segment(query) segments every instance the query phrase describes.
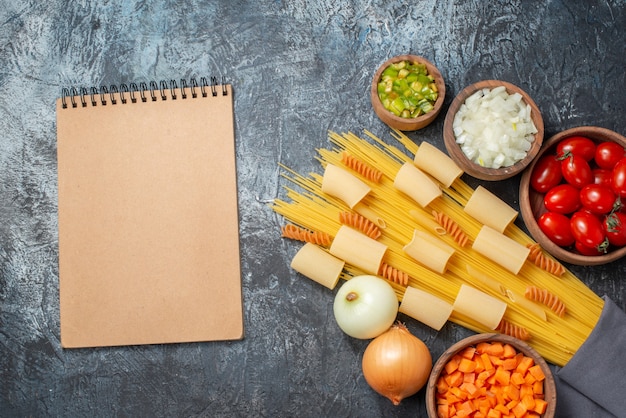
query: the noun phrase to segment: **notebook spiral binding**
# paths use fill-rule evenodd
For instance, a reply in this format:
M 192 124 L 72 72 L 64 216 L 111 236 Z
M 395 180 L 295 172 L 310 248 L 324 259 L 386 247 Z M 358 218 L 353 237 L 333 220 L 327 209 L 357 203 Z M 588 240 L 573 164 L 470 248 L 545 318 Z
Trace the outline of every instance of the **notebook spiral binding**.
M 187 92 L 190 88 L 191 98 L 197 98 L 199 90 L 201 97 L 207 97 L 209 93 L 213 96 L 218 96 L 218 82 L 217 77 L 211 77 L 209 82 L 206 77 L 201 77 L 199 83 L 195 78 L 191 78 L 188 83 L 186 79 L 180 79 L 180 87 L 175 79 L 168 81 L 162 80 L 158 83 L 154 81 L 147 82 L 125 84 L 105 86 L 87 88 L 83 87 L 79 88 L 74 87 L 62 89 L 62 109 L 68 108 L 68 98 L 73 109 L 79 106 L 78 98 L 82 107 L 87 107 L 88 105 L 97 106 L 98 102 L 103 106 L 110 102 L 113 106 L 119 103 L 115 95 L 119 94 L 119 99 L 124 105 L 129 101 L 135 104 L 138 100 L 137 94 L 142 102 L 147 102 L 149 97 L 151 101 L 167 100 L 166 90 L 170 91 L 172 101 L 178 98 L 177 90 L 183 100 L 188 98 Z M 221 92 L 224 96 L 228 94 L 224 77 L 222 77 Z

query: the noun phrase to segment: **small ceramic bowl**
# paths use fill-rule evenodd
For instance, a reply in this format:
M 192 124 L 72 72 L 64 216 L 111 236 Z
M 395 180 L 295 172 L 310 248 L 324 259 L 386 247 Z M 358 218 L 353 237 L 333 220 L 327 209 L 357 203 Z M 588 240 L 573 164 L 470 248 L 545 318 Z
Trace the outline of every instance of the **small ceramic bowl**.
M 568 129 L 553 136 L 546 141 L 543 148 L 538 154 L 536 158 L 523 174 L 520 181 L 519 198 L 520 210 L 525 224 L 532 237 L 540 244 L 545 251 L 562 261 L 577 265 L 599 265 L 612 262 L 626 255 L 626 247 L 611 249 L 605 254 L 594 256 L 583 255 L 572 249 L 561 247 L 551 241 L 542 231 L 537 222 L 539 218 L 546 210 L 543 203 L 544 195 L 535 191 L 530 185 L 530 177 L 537 162 L 544 155 L 555 152 L 556 147 L 559 142 L 569 137 L 576 136 L 588 137 L 598 143 L 605 141 L 612 141 L 618 143 L 626 149 L 626 138 L 616 132 L 600 127 L 585 126 Z
M 531 347 L 522 341 L 504 334 L 494 333 L 485 333 L 483 334 L 477 334 L 466 338 L 453 345 L 444 352 L 435 363 L 431 372 L 426 389 L 426 407 L 429 418 L 437 418 L 437 382 L 446 364 L 457 354 L 469 347 L 485 342 L 500 342 L 504 344 L 509 344 L 515 348 L 518 353 L 522 352 L 525 356 L 530 357 L 534 360 L 534 364 L 539 365 L 545 376 L 543 387 L 544 391 L 544 399 L 547 403 L 546 409 L 542 416 L 544 418 L 551 418 L 555 415 L 557 396 L 555 382 L 551 370 L 545 360 Z
M 476 178 L 489 181 L 503 180 L 514 176 L 523 171 L 536 156 L 542 145 L 544 133 L 544 123 L 538 107 L 528 94 L 518 87 L 510 83 L 497 80 L 484 80 L 465 87 L 455 98 L 448 109 L 444 123 L 443 135 L 446 148 L 451 158 L 469 175 Z M 524 158 L 513 165 L 496 169 L 484 167 L 474 162 L 467 157 L 457 142 L 453 127 L 454 118 L 459 109 L 465 102 L 467 98 L 476 92 L 485 88 L 492 89 L 499 86 L 504 86 L 508 94 L 519 93 L 526 104 L 531 106 L 531 118 L 537 130 L 535 137 L 530 149 Z
M 432 123 L 442 109 L 445 96 L 445 85 L 444 80 L 438 69 L 429 61 L 422 57 L 415 55 L 400 55 L 391 58 L 382 64 L 378 69 L 372 79 L 370 95 L 373 108 L 378 117 L 385 123 L 392 128 L 402 131 L 413 131 L 421 129 Z M 384 107 L 378 95 L 378 83 L 384 70 L 392 64 L 402 61 L 407 61 L 424 64 L 428 72 L 433 78 L 438 91 L 438 96 L 434 104 L 434 108 L 428 112 L 420 116 L 413 118 L 404 118 L 396 115 Z

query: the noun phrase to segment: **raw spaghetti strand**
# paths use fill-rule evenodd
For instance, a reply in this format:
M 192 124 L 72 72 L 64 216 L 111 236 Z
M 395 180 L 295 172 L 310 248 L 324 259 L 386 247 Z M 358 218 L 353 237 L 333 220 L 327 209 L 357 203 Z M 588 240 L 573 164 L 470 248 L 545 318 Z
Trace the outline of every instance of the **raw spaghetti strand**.
M 310 231 L 299 227 L 293 224 L 287 224 L 281 228 L 282 237 L 311 243 L 316 244 L 322 246 L 329 246 L 332 240 L 329 234 L 323 232 L 317 231 Z
M 528 259 L 541 268 L 557 276 L 561 276 L 565 271 L 565 267 L 557 261 L 553 259 L 548 257 L 543 251 L 539 243 L 530 243 L 526 245 L 530 250 L 529 254 Z

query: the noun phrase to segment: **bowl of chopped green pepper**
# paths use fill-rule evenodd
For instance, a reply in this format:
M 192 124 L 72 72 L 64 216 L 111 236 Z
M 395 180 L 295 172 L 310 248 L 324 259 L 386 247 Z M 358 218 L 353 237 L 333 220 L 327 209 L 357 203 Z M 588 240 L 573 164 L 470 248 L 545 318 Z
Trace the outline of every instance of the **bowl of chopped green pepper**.
M 375 112 L 382 121 L 391 127 L 403 131 L 412 131 L 424 128 L 434 120 L 441 110 L 445 96 L 445 83 L 439 71 L 431 62 L 424 58 L 416 55 L 400 55 L 391 58 L 382 64 L 376 72 L 372 80 L 371 91 L 371 100 Z

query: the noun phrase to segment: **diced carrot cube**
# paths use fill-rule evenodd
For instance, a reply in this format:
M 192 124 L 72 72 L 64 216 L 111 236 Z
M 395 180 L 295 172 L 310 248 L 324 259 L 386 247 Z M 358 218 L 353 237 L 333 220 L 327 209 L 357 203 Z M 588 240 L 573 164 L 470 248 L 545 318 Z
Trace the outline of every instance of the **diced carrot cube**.
M 464 376 L 464 383 L 474 383 L 476 379 L 476 373 L 472 372 L 470 373 L 465 373 Z
M 457 370 L 451 374 L 445 376 L 446 382 L 450 387 L 459 387 L 463 380 L 463 373 Z
M 520 398 L 522 403 L 523 403 L 527 410 L 533 410 L 535 406 L 535 400 L 533 396 L 531 395 L 527 395 Z
M 503 390 L 503 394 L 510 400 L 519 400 L 520 398 L 520 392 L 518 388 L 516 386 L 512 385 L 506 385 Z
M 476 366 L 476 363 L 472 360 L 466 358 L 462 358 L 457 369 L 463 373 L 470 373 L 474 371 Z
M 528 372 L 533 375 L 534 378 L 539 381 L 543 381 L 545 379 L 545 375 L 539 365 L 536 365 L 529 368 Z
M 450 389 L 450 393 L 460 400 L 464 400 L 467 399 L 467 393 L 463 391 L 460 387 L 453 387 L 451 388 Z
M 520 373 L 516 371 L 515 371 L 511 373 L 511 384 L 516 385 L 514 386 L 520 387 L 525 383 L 524 376 Z
M 544 386 L 542 381 L 535 381 L 532 385 L 532 389 L 534 394 L 539 395 L 543 395 L 544 393 Z
M 487 418 L 501 418 L 502 414 L 502 412 L 495 409 L 490 409 L 488 413 L 487 414 Z
M 507 358 L 504 360 L 502 365 L 505 370 L 515 370 L 517 366 L 517 359 L 513 357 L 511 358 Z
M 533 385 L 537 380 L 531 373 L 526 373 L 524 377 L 525 383 Z
M 546 413 L 545 412 L 547 408 L 548 402 L 542 399 L 535 399 L 535 405 L 533 409 L 532 410 L 537 413 L 540 414 Z
M 446 372 L 446 374 L 451 374 L 455 371 L 457 370 L 461 357 L 457 355 L 454 355 L 446 364 L 444 368 Z
M 476 386 L 472 383 L 469 383 L 465 382 L 461 385 L 460 389 L 465 392 L 466 392 L 469 398 L 474 398 L 478 390 Z
M 502 357 L 507 358 L 512 358 L 516 356 L 517 355 L 517 351 L 516 350 L 512 345 L 508 344 L 504 344 L 503 347 L 503 352 Z
M 485 370 L 490 370 L 494 368 L 489 355 L 485 353 L 484 353 L 480 355 L 481 360 L 482 360 L 484 367 Z
M 438 405 L 437 410 L 437 412 L 438 418 L 450 418 L 451 415 L 449 413 L 449 406 L 446 404 L 442 405 Z
M 488 347 L 490 347 L 491 343 L 487 342 L 481 342 L 476 345 L 476 352 L 478 352 L 480 354 L 485 353 Z
M 524 404 L 522 402 L 518 402 L 511 410 L 515 416 L 516 418 L 520 418 L 524 416 L 527 412 L 528 411 Z
M 474 372 L 479 373 L 485 370 L 485 366 L 484 366 L 482 358 L 480 355 L 476 355 L 473 359 L 476 364 Z
M 439 378 L 436 384 L 437 392 L 440 393 L 444 393 L 448 390 L 449 386 L 444 378 Z
M 493 408 L 498 411 L 502 414 L 508 415 L 510 412 L 509 408 L 507 408 L 505 404 L 498 404 Z
M 468 346 L 468 347 L 462 350 L 460 354 L 462 358 L 471 359 L 473 358 L 476 351 L 476 348 L 472 346 Z
M 527 373 L 528 369 L 534 365 L 534 360 L 530 357 L 528 357 L 524 356 L 520 361 L 517 366 L 516 371 L 520 372 L 523 376 Z
M 502 343 L 498 342 L 494 342 L 485 348 L 485 352 L 492 356 L 501 357 L 503 357 L 502 356 L 504 352 L 504 346 Z
M 509 385 L 510 379 L 510 372 L 499 367 L 494 375 L 496 382 L 504 386 Z

